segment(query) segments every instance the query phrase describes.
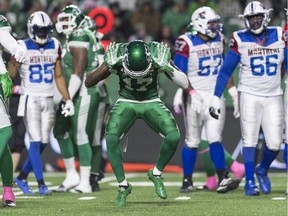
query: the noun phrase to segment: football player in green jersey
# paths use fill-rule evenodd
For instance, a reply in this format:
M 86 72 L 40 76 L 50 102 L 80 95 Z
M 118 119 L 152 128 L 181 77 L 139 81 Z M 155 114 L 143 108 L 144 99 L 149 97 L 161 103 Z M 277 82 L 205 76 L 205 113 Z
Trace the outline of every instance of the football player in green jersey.
M 122 149 L 120 145 L 120 140 L 122 136 L 126 134 L 138 118 L 142 118 L 152 129 L 163 137 L 163 141 L 160 147 L 160 151 L 156 166 L 148 171 L 148 177 L 153 183 L 155 187 L 155 191 L 161 199 L 166 199 L 167 195 L 161 175 L 165 167 L 175 153 L 180 137 L 180 133 L 175 120 L 170 112 L 160 99 L 158 89 L 158 73 L 165 73 L 168 78 L 172 80 L 190 94 L 190 99 L 194 101 L 194 105 L 201 105 L 198 97 L 194 98 L 194 91 L 189 82 L 186 76 L 175 67 L 171 61 L 171 53 L 169 48 L 162 43 L 154 42 L 145 42 L 137 40 L 129 43 L 111 43 L 104 55 L 104 61 L 93 73 L 89 74 L 85 82 L 86 87 L 92 87 L 102 80 L 106 78 L 112 73 L 118 74 L 120 87 L 119 92 L 119 97 L 109 115 L 106 127 L 106 140 L 108 157 L 115 175 L 119 184 L 119 192 L 114 205 L 121 207 L 126 204 L 126 197 L 132 192 L 132 187 L 126 179 L 123 167 L 122 154 Z
M 66 170 L 66 178 L 56 191 L 66 191 L 74 187 L 74 192 L 88 193 L 93 191 L 89 182 L 89 178 L 91 169 L 91 162 L 93 157 L 93 169 L 96 174 L 100 168 L 101 160 L 101 153 L 102 149 L 100 143 L 100 135 L 103 118 L 105 110 L 105 102 L 102 101 L 104 92 L 100 90 L 97 86 L 87 89 L 84 84 L 85 79 L 90 72 L 94 71 L 99 64 L 97 52 L 97 41 L 93 32 L 87 28 L 85 16 L 77 6 L 73 5 L 69 5 L 62 9 L 57 18 L 56 29 L 58 33 L 62 33 L 66 35 L 66 41 L 63 47 L 63 56 L 64 74 L 70 95 L 74 102 L 75 106 L 75 115 L 69 119 L 66 118 L 61 115 L 57 116 L 54 128 L 54 134 L 59 143 Z M 75 167 L 74 158 L 73 143 L 77 145 L 80 167 L 80 179 Z M 93 146 L 93 155 L 96 156 L 96 160 L 92 155 L 92 150 L 91 146 Z
M 11 137 L 12 133 L 10 118 L 8 112 L 8 99 L 12 93 L 12 82 L 9 76 L 5 65 L 2 57 L 0 57 L 0 141 L 0 172 L 2 180 L 3 187 L 2 204 L 3 207 L 12 207 L 16 206 L 16 200 L 14 194 L 12 190 L 13 184 L 13 164 L 8 142 Z M 10 35 L 11 28 L 7 20 L 4 16 L 0 15 L 0 41 L 1 47 L 5 48 L 15 59 L 17 62 L 21 63 L 25 61 L 26 55 L 24 48 L 18 44 L 16 40 Z

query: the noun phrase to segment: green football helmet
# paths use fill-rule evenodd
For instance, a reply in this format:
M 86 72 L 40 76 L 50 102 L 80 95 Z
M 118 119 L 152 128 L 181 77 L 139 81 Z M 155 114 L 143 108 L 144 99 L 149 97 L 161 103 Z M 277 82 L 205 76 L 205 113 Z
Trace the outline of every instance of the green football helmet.
M 152 63 L 151 54 L 148 47 L 144 42 L 140 40 L 136 40 L 136 41 L 131 42 L 126 46 L 125 51 L 124 60 L 122 64 L 124 68 L 124 72 L 133 78 L 140 78 L 146 76 L 149 72 L 152 66 Z
M 96 34 L 97 28 L 95 21 L 88 16 L 85 16 L 84 28 L 89 30 Z
M 80 27 L 84 24 L 85 20 L 85 16 L 77 6 L 73 5 L 69 5 L 62 9 L 62 11 L 58 14 L 57 18 L 57 22 L 55 26 L 56 29 L 58 33 L 62 33 L 66 35 L 70 35 L 74 30 Z

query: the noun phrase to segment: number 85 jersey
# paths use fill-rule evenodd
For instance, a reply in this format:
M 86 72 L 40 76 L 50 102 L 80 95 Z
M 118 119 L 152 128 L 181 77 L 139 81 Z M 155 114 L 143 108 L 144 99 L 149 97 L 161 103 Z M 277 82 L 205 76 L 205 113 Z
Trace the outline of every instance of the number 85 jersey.
M 27 49 L 27 57 L 25 62 L 21 66 L 20 70 L 22 93 L 24 95 L 34 95 L 48 97 L 54 95 L 54 74 L 55 64 L 57 60 L 61 59 L 61 46 L 58 40 L 52 37 L 47 43 L 42 46 L 36 45 L 30 38 L 23 40 L 18 40 L 18 43 Z
M 194 89 L 202 91 L 213 91 L 215 86 L 217 76 L 220 68 L 223 62 L 224 42 L 224 36 L 218 33 L 216 37 L 206 42 L 196 35 L 197 34 L 188 33 L 182 35 L 176 40 L 175 45 L 176 55 L 175 53 L 174 61 L 175 65 L 180 68 L 183 72 L 187 74 L 188 78 Z

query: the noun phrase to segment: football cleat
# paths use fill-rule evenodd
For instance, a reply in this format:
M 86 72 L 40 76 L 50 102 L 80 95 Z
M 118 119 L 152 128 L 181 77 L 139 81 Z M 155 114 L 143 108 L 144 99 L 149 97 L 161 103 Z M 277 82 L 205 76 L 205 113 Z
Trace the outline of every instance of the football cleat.
M 40 195 L 51 195 L 52 193 L 45 184 L 44 184 L 40 185 L 40 186 L 38 190 Z
M 128 188 L 126 189 L 123 187 L 119 187 L 118 192 L 118 194 L 115 201 L 115 205 L 118 207 L 122 207 L 126 205 L 126 200 L 127 196 L 131 193 L 132 189 L 132 185 L 128 183 Z
M 244 190 L 245 188 L 245 195 L 250 196 L 256 196 L 260 195 L 260 193 L 257 186 L 256 185 L 254 181 L 250 180 L 246 182 L 245 185 Z
M 34 193 L 30 188 L 28 184 L 27 180 L 19 180 L 17 177 L 15 180 L 16 185 L 21 189 L 23 193 L 28 195 L 30 194 L 34 194 Z
M 265 194 L 267 194 L 271 192 L 271 185 L 270 180 L 267 174 L 267 170 L 264 169 L 259 166 L 261 165 L 257 165 L 255 169 L 256 175 L 258 179 L 259 184 L 261 191 Z
M 231 191 L 237 189 L 241 181 L 242 180 L 237 179 L 233 179 L 229 177 L 225 177 L 220 183 L 217 189 L 215 190 L 219 193 L 225 193 L 229 191 Z
M 76 187 L 75 188 L 70 190 L 70 192 L 75 193 L 91 193 L 92 191 L 91 185 L 90 184 L 86 182 L 81 182 L 83 183 L 79 182 L 81 183 Z
M 182 186 L 179 191 L 181 193 L 188 193 L 192 192 L 193 188 L 193 182 L 191 178 L 192 177 L 186 178 L 184 177 L 182 182 Z
M 10 187 L 4 186 L 4 191 L 2 197 L 2 206 L 5 207 L 15 207 L 16 205 L 16 200 L 14 194 L 12 190 L 12 187 Z
M 234 161 L 230 167 L 230 169 L 236 179 L 242 180 L 243 176 L 244 178 L 245 172 L 245 168 L 244 164 L 240 163 L 236 161 Z
M 153 183 L 155 187 L 155 191 L 158 196 L 162 199 L 166 199 L 167 198 L 167 194 L 163 183 L 163 178 L 161 176 L 157 176 L 153 175 L 153 169 L 150 169 L 147 174 L 147 175 L 149 178 Z
M 104 176 L 104 174 L 100 171 L 99 173 L 93 174 L 91 172 L 89 180 L 92 190 L 92 192 L 96 192 L 100 190 L 99 183 L 98 183 Z

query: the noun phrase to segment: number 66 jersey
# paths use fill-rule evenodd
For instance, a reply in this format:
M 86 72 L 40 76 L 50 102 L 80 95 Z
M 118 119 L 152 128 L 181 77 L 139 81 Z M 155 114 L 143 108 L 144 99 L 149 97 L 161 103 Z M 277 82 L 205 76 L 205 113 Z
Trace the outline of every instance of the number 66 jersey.
M 42 46 L 37 46 L 30 38 L 23 40 L 18 40 L 18 43 L 27 49 L 27 57 L 25 62 L 21 66 L 20 70 L 22 93 L 24 95 L 34 95 L 46 97 L 50 97 L 54 95 L 54 74 L 55 64 L 58 59 L 61 59 L 61 46 L 58 40 L 52 37 L 47 43 Z
M 247 30 L 234 32 L 231 38 L 229 46 L 232 51 L 241 56 L 240 61 L 239 81 L 238 86 L 238 91 L 260 96 L 273 96 L 282 95 L 281 82 L 281 66 L 284 59 L 284 50 L 285 44 L 282 38 L 282 28 L 278 27 L 267 27 L 266 31 L 261 36 L 257 37 Z

